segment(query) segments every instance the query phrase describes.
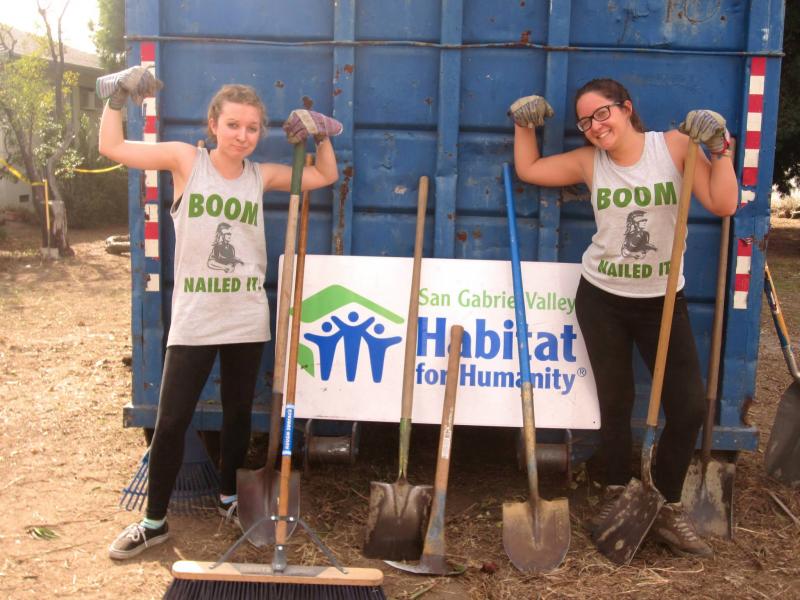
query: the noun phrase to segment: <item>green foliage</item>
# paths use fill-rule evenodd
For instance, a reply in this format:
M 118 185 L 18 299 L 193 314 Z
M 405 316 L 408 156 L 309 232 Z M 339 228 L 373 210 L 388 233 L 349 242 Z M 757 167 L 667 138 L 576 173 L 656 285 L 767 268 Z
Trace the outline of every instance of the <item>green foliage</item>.
M 118 71 L 125 67 L 125 54 L 124 31 L 125 25 L 124 0 L 97 0 L 98 8 L 98 23 L 93 25 L 95 45 L 102 64 L 110 72 Z
M 44 165 L 62 144 L 64 138 L 65 126 L 54 119 L 55 90 L 50 73 L 50 63 L 45 57 L 46 40 L 41 36 L 39 49 L 28 55 L 7 55 L 0 58 L 0 124 L 5 144 L 4 151 L 13 163 L 24 166 L 30 158 L 39 171 L 35 173 L 25 172 L 26 176 L 32 180 L 41 180 Z M 65 119 L 70 119 L 71 104 L 68 100 L 78 79 L 78 74 L 72 71 L 65 71 L 62 78 L 62 98 L 66 110 Z M 67 170 L 81 161 L 74 150 L 68 150 L 56 168 L 61 171 Z M 4 43 L 11 43 L 10 31 L 2 33 Z M 0 176 L 12 176 L 3 171 Z
M 127 224 L 128 212 L 127 206 L 128 192 L 127 170 L 123 167 L 106 173 L 95 173 L 87 174 L 74 172 L 70 169 L 65 169 L 59 178 L 69 218 L 70 228 L 90 228 L 102 225 L 118 225 Z M 80 168 L 98 169 L 114 165 L 100 155 L 93 140 L 96 136 L 96 130 L 90 126 L 88 120 L 83 117 L 81 127 L 74 146 L 76 156 L 87 158 L 80 163 Z
M 782 60 L 779 110 L 775 154 L 773 182 L 781 193 L 787 194 L 791 193 L 792 181 L 800 182 L 800 3 L 796 1 L 787 1 L 785 7 L 784 43 L 783 48 L 785 55 Z

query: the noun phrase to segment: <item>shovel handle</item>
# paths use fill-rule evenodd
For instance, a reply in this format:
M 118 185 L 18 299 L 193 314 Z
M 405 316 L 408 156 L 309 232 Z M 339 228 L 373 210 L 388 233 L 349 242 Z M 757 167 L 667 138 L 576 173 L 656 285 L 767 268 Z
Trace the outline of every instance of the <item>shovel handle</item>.
M 784 320 L 783 315 L 769 267 L 765 263 L 764 280 L 764 289 L 771 312 L 776 331 L 786 362 L 788 368 L 795 381 L 800 384 L 800 374 L 791 345 L 788 329 Z
M 661 319 L 655 364 L 647 417 L 647 424 L 651 429 L 657 426 L 668 350 L 678 282 L 681 271 L 681 265 L 684 249 L 693 182 L 697 155 L 697 144 L 690 140 L 684 169 L 683 180 L 672 247 L 669 272 Z
M 278 517 L 288 517 L 293 433 L 293 423 L 300 321 L 302 305 L 303 272 L 307 234 L 308 208 L 308 197 L 303 204 L 304 224 L 301 224 L 297 271 L 294 288 L 294 314 L 292 320 L 291 340 L 289 346 L 286 404 L 286 413 L 284 425 L 278 506 Z M 292 173 L 291 196 L 295 203 L 299 202 L 303 166 L 305 159 L 305 144 L 296 144 Z M 285 554 L 284 545 L 287 537 L 288 523 L 284 520 L 278 520 L 276 524 L 276 555 L 272 565 L 285 565 Z M 287 296 L 285 307 L 287 319 L 289 311 L 289 300 Z M 289 288 L 291 288 L 291 276 Z
M 414 370 L 416 355 L 421 267 L 424 239 L 425 215 L 426 215 L 429 181 L 427 176 L 421 176 L 419 182 L 412 278 L 407 322 L 402 387 L 402 398 L 400 428 L 399 459 L 399 478 L 405 478 L 409 453 L 414 385 Z
M 434 490 L 429 521 L 423 551 L 423 555 L 445 556 L 445 540 L 444 536 L 445 522 L 445 503 L 449 474 L 450 459 L 452 448 L 452 443 L 457 390 L 459 383 L 459 374 L 463 333 L 463 327 L 459 325 L 453 325 L 450 330 L 450 344 L 440 433 L 434 484 Z
M 710 458 L 712 437 L 716 411 L 716 403 L 718 387 L 725 299 L 726 293 L 727 270 L 731 216 L 725 216 L 722 221 L 718 265 L 714 317 L 711 336 L 711 347 L 706 388 L 707 410 L 704 427 L 701 454 L 705 465 Z
M 266 467 L 273 468 L 277 457 L 279 440 L 287 350 L 289 311 L 291 299 L 298 217 L 303 170 L 306 151 L 304 143 L 294 144 L 289 205 L 285 237 L 284 255 L 280 283 L 280 295 L 276 320 L 276 329 L 270 425 Z
M 536 443 L 534 401 L 530 370 L 530 357 L 528 343 L 528 328 L 526 319 L 523 284 L 521 274 L 521 266 L 511 172 L 509 163 L 504 163 L 503 168 L 504 181 L 508 218 L 516 327 L 516 336 L 521 378 L 521 398 L 523 422 L 523 430 L 530 497 L 536 505 L 539 499 L 538 486 L 538 470 L 536 460 Z

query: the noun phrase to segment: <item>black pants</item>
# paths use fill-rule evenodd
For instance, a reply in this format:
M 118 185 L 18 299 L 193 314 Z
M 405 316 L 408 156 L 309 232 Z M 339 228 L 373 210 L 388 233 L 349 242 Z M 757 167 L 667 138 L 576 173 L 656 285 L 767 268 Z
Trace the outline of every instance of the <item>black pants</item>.
M 201 392 L 212 369 L 218 351 L 220 356 L 221 398 L 223 417 L 220 443 L 221 465 L 221 493 L 228 495 L 236 493 L 236 470 L 243 465 L 249 447 L 252 402 L 264 343 L 253 343 L 212 346 L 171 346 L 167 348 L 161 386 L 156 424 L 150 450 L 147 517 L 160 520 L 166 516 L 169 500 L 183 459 L 184 439 Z
M 652 374 L 657 350 L 663 297 L 638 299 L 618 296 L 604 291 L 581 278 L 576 296 L 576 315 L 585 340 L 597 387 L 601 417 L 601 453 L 605 463 L 605 484 L 626 485 L 631 476 L 632 450 L 631 418 L 635 392 L 631 350 L 635 344 Z M 696 348 L 690 325 L 685 297 L 680 291 L 676 299 L 661 401 L 666 421 L 657 445 L 653 482 L 669 503 L 679 501 L 684 480 L 706 410 L 703 385 Z

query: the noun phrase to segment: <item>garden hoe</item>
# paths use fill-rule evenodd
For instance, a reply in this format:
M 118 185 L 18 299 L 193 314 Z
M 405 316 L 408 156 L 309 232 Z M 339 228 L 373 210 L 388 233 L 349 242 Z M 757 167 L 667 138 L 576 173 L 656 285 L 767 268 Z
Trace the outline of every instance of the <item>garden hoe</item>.
M 793 488 L 800 486 L 800 373 L 793 353 L 789 336 L 768 266 L 765 265 L 764 286 L 776 330 L 788 368 L 794 380 L 783 394 L 777 408 L 765 454 L 765 466 L 768 474 Z
M 666 361 L 684 245 L 697 155 L 697 143 L 690 141 L 684 170 L 684 174 L 672 247 L 670 267 L 663 307 L 647 417 L 647 425 L 641 451 L 641 481 L 632 478 L 608 515 L 592 533 L 592 538 L 600 551 L 613 562 L 620 565 L 629 563 L 635 554 L 666 500 L 653 483 L 651 464 L 659 413 Z
M 268 517 L 276 514 L 279 491 L 279 483 L 275 467 L 279 443 L 287 349 L 289 313 L 291 301 L 298 214 L 301 192 L 302 175 L 305 158 L 305 143 L 294 144 L 292 182 L 285 238 L 285 246 L 281 274 L 275 344 L 274 367 L 267 456 L 265 465 L 257 470 L 237 469 L 238 516 L 241 527 L 251 545 L 262 547 L 275 542 L 275 522 Z M 299 511 L 299 473 L 294 473 L 290 482 L 289 514 L 296 515 Z M 308 198 L 304 193 L 302 210 L 307 210 Z
M 450 343 L 448 364 L 436 467 L 433 498 L 430 517 L 421 558 L 417 564 L 394 561 L 384 561 L 389 565 L 404 571 L 420 574 L 445 575 L 456 575 L 464 572 L 466 567 L 451 567 L 446 560 L 445 521 L 445 504 L 451 454 L 456 400 L 459 378 L 460 360 L 463 332 L 463 326 L 453 325 L 450 331 Z
M 399 474 L 396 483 L 371 482 L 367 527 L 363 552 L 365 557 L 389 560 L 413 560 L 419 557 L 422 550 L 424 531 L 431 502 L 431 485 L 409 485 L 406 476 L 411 432 L 414 382 L 414 365 L 416 356 L 420 278 L 428 188 L 428 178 L 424 176 L 419 181 L 418 200 L 412 281 L 406 331 L 399 444 Z
M 528 342 L 528 331 L 525 313 L 525 307 L 510 167 L 506 162 L 503 169 L 509 229 L 517 340 L 522 384 L 521 395 L 525 448 L 528 477 L 529 499 L 523 502 L 508 502 L 503 504 L 503 546 L 511 561 L 520 571 L 537 574 L 551 571 L 560 565 L 569 549 L 571 532 L 568 502 L 566 498 L 545 501 L 539 494 L 536 455 L 535 422 Z
M 732 509 L 735 468 L 733 463 L 721 460 L 712 460 L 711 451 L 713 432 L 716 410 L 726 288 L 726 279 L 730 221 L 730 217 L 725 216 L 722 221 L 714 318 L 711 337 L 711 348 L 706 387 L 707 411 L 704 426 L 700 462 L 694 459 L 690 465 L 685 479 L 682 494 L 682 504 L 700 534 L 704 536 L 710 535 L 730 539 L 732 535 L 733 513 Z

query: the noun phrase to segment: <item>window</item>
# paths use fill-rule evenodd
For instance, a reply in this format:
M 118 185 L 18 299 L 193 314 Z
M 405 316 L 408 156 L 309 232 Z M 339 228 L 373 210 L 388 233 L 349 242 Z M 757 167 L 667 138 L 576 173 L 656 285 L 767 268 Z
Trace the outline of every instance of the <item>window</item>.
M 98 110 L 99 106 L 99 102 L 97 100 L 94 89 L 81 87 L 79 90 L 80 96 L 80 108 L 85 111 L 91 111 Z
M 30 198 L 29 194 L 23 194 L 19 196 L 19 203 L 22 204 L 30 202 Z

